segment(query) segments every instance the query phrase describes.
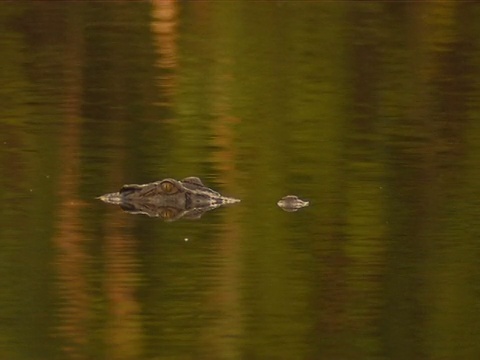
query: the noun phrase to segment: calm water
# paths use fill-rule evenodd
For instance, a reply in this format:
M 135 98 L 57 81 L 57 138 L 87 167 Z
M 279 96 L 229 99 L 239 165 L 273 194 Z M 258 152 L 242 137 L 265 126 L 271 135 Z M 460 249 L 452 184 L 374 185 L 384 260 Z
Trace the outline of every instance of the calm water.
M 480 359 L 480 7 L 466 2 L 414 3 L 198 2 L 156 1 L 139 3 L 0 3 L 0 184 L 0 359 L 22 359 Z M 144 183 L 168 177 L 178 178 L 197 176 L 224 195 L 242 199 L 241 203 L 207 212 L 200 220 L 168 222 L 141 215 L 132 215 L 94 199 L 100 194 L 116 191 L 125 183 Z M 310 206 L 291 214 L 276 207 L 277 199 L 292 193 L 310 201 Z

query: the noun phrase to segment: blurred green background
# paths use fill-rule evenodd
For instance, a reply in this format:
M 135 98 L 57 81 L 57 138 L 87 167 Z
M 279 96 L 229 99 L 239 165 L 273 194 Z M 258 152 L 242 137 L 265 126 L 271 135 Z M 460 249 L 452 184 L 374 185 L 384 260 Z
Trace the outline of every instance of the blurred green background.
M 227 1 L 158 1 L 146 2 L 0 2 L 0 198 L 0 358 L 7 359 L 480 359 L 480 241 L 480 6 L 470 2 L 359 2 Z M 178 178 L 197 176 L 224 195 L 242 199 L 242 203 L 205 214 L 201 220 L 165 223 L 158 219 L 131 215 L 95 200 L 95 196 L 118 190 L 125 183 L 144 183 L 168 177 Z M 284 213 L 275 202 L 290 192 L 310 201 L 311 206 L 294 213 Z

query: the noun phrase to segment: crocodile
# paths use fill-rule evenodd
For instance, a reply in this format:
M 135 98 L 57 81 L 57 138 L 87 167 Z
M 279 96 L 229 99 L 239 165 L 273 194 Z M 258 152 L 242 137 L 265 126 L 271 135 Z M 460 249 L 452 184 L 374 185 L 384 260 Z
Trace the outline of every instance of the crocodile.
M 112 193 L 107 193 L 97 198 L 107 203 L 119 205 L 124 211 L 134 214 L 144 214 L 151 217 L 159 217 L 166 221 L 174 221 L 181 218 L 198 219 L 206 212 L 227 204 L 234 204 L 241 200 L 223 196 L 219 193 L 205 186 L 198 177 L 188 177 L 179 181 L 171 178 L 168 178 L 150 183 L 144 184 L 134 184 L 124 185 L 118 192 Z
M 298 210 L 299 209 L 304 207 L 309 206 L 309 201 L 306 201 L 302 200 L 295 195 L 288 195 L 280 199 L 277 203 L 277 205 L 285 211 L 289 212 L 293 212 Z
M 124 185 L 118 192 L 108 193 L 97 198 L 107 203 L 118 205 L 125 211 L 132 214 L 143 214 L 152 217 L 159 217 L 166 221 L 174 221 L 181 218 L 192 219 L 198 219 L 206 212 L 217 208 L 223 205 L 233 204 L 241 201 L 237 199 L 223 196 L 219 193 L 205 186 L 198 177 L 188 177 L 179 181 L 171 178 L 168 178 L 150 183 L 144 184 L 134 184 Z M 309 202 L 300 199 L 294 195 L 287 195 L 278 201 L 277 205 L 285 211 L 292 212 L 309 205 Z

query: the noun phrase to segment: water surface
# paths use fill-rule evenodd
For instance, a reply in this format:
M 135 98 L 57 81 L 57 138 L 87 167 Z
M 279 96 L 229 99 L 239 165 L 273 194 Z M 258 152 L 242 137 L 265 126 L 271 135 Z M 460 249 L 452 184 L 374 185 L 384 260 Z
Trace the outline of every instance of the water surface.
M 0 225 L 0 355 L 8 359 L 479 359 L 480 236 L 480 7 L 466 2 L 416 3 L 195 2 L 155 1 L 151 2 L 82 3 L 33 2 L 0 4 L 1 56 L 0 160 L 2 197 Z M 124 184 L 149 182 L 168 177 L 179 179 L 198 175 L 207 186 L 243 202 L 208 212 L 199 220 L 167 222 L 145 216 L 129 214 L 94 197 L 117 190 Z M 310 206 L 293 213 L 283 212 L 275 203 L 289 193 L 310 201 Z

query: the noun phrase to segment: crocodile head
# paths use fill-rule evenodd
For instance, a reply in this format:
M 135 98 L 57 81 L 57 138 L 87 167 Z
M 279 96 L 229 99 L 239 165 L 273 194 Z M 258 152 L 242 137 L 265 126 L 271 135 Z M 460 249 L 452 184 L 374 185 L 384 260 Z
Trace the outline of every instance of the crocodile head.
M 125 211 L 136 214 L 144 214 L 154 217 L 160 217 L 167 221 L 173 221 L 182 217 L 191 218 L 199 218 L 205 212 L 216 208 L 225 204 L 231 204 L 241 201 L 236 199 L 223 196 L 217 192 L 205 186 L 199 178 L 195 177 L 189 177 L 180 181 L 169 178 L 154 182 L 140 185 L 136 184 L 124 185 L 119 192 L 106 194 L 97 198 L 108 203 L 120 205 Z

